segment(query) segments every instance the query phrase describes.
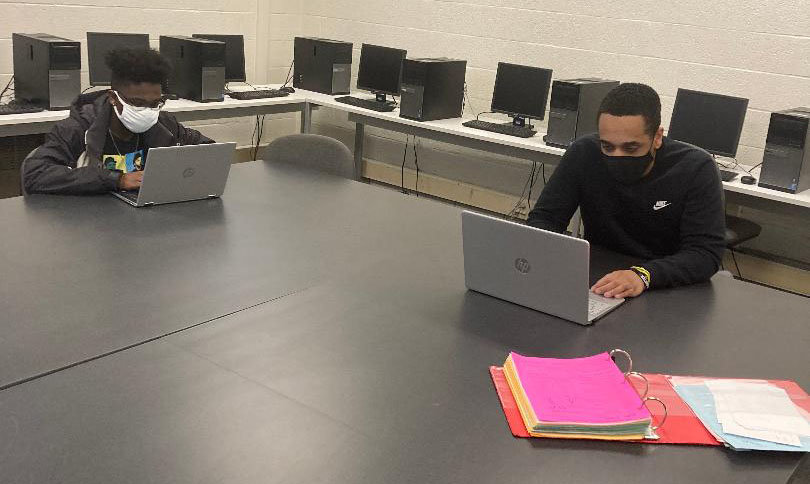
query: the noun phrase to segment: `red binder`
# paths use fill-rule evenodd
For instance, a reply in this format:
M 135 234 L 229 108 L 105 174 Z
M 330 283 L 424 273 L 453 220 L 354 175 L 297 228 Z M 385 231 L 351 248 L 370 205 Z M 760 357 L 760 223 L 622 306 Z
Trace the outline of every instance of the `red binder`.
M 665 375 L 651 374 L 644 374 L 649 383 L 649 394 L 661 399 L 666 405 L 668 414 L 665 424 L 657 430 L 659 440 L 643 440 L 630 442 L 657 444 L 685 444 L 715 446 L 722 445 L 703 425 L 687 405 L 677 394 Z M 491 366 L 490 373 L 510 429 L 514 437 L 529 438 L 528 433 L 513 396 L 503 373 L 503 368 Z M 663 411 L 658 405 L 650 405 L 650 410 L 655 422 L 659 422 L 662 417 Z M 644 383 L 634 379 L 633 383 L 640 390 Z

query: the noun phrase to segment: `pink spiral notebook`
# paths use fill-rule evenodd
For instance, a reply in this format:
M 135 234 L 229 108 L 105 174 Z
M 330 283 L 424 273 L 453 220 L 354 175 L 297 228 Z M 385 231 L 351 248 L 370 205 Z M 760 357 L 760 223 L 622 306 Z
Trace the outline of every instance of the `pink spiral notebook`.
M 510 360 L 523 392 L 529 413 L 535 421 L 543 424 L 595 426 L 627 424 L 650 420 L 650 413 L 643 404 L 639 395 L 620 369 L 616 365 L 606 351 L 590 357 L 567 359 L 527 357 L 510 352 Z

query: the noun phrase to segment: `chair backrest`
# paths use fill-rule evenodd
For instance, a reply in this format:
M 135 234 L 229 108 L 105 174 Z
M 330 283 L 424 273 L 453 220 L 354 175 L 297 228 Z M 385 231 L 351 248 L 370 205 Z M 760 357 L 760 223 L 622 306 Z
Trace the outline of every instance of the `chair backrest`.
M 26 165 L 28 160 L 34 155 L 38 148 L 35 148 L 24 158 L 20 166 L 20 188 L 22 197 L 27 195 L 24 181 Z
M 259 158 L 266 161 L 294 163 L 343 177 L 353 179 L 355 175 L 354 162 L 352 152 L 341 142 L 331 137 L 311 134 L 295 134 L 276 139 L 268 145 L 264 151 L 260 153 Z

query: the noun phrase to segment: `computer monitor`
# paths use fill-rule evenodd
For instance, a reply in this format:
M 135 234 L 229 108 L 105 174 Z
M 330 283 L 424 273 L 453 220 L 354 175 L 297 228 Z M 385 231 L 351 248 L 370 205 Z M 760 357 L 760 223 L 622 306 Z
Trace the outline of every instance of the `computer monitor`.
M 106 55 L 111 51 L 121 49 L 147 49 L 150 47 L 148 34 L 113 33 L 87 32 L 87 40 L 89 71 L 89 79 L 91 86 L 108 86 L 111 82 L 111 72 L 105 61 Z
M 512 115 L 516 125 L 525 125 L 525 118 L 544 120 L 552 76 L 552 69 L 547 69 L 500 62 L 498 66 L 490 111 Z
M 748 99 L 684 89 L 678 89 L 672 117 L 667 135 L 671 138 L 695 145 L 715 155 L 735 158 L 748 105 Z
M 225 43 L 226 66 L 225 82 L 246 82 L 245 61 L 244 39 L 243 35 L 203 34 L 193 34 L 192 37 L 218 41 Z
M 367 44 L 362 44 L 357 84 L 358 89 L 370 91 L 376 93 L 378 100 L 385 101 L 385 94 L 395 95 L 399 94 L 401 79 L 402 64 L 407 54 L 406 50 L 392 48 Z

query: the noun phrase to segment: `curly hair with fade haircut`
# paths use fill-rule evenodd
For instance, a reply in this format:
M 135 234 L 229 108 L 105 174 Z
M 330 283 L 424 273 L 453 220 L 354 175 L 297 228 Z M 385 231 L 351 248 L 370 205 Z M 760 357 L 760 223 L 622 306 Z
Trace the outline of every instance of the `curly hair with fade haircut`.
M 113 87 L 133 84 L 146 83 L 159 84 L 165 88 L 171 68 L 167 59 L 154 49 L 119 49 L 108 52 L 105 58 L 105 63 L 111 70 L 111 83 Z
M 661 103 L 660 98 L 656 91 L 648 85 L 636 83 L 621 84 L 610 91 L 603 100 L 598 111 L 597 121 L 602 114 L 609 114 L 615 116 L 631 116 L 640 115 L 644 117 L 646 134 L 654 136 L 661 124 Z

